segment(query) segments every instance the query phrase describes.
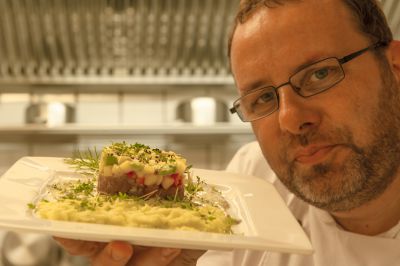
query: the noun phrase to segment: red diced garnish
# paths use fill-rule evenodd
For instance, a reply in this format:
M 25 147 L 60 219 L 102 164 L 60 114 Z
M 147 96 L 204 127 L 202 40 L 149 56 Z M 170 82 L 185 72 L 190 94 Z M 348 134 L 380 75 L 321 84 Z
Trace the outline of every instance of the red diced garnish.
M 181 183 L 181 178 L 179 174 L 177 173 L 174 174 L 170 176 L 174 179 L 174 184 L 175 186 L 179 186 Z
M 179 177 L 179 173 L 175 173 L 170 175 L 173 179 L 175 179 Z
M 131 172 L 126 173 L 126 176 L 129 178 L 135 179 L 137 176 L 137 174 L 133 171 L 129 171 Z
M 139 184 L 143 185 L 144 183 L 144 177 L 139 177 L 136 179 L 136 183 Z

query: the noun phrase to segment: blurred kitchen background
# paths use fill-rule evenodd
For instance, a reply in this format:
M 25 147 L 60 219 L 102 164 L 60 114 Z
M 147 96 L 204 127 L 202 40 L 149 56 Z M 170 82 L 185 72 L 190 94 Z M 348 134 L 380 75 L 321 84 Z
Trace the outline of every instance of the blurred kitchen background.
M 235 116 L 230 116 L 227 110 L 237 96 L 226 58 L 226 45 L 238 0 L 0 0 L 0 175 L 22 156 L 71 156 L 74 151 L 95 147 L 99 150 L 114 141 L 139 142 L 164 149 L 170 149 L 182 154 L 197 168 L 223 169 L 233 154 L 241 145 L 254 139 L 249 124 L 243 123 Z M 400 5 L 398 0 L 387 0 L 382 2 L 396 37 L 400 40 Z

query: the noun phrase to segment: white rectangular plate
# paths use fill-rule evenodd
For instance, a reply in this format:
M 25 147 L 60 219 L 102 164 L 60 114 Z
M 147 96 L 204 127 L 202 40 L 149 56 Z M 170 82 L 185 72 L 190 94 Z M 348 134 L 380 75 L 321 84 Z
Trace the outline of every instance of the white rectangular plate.
M 68 238 L 97 241 L 125 240 L 134 244 L 149 246 L 158 246 L 193 249 L 218 249 L 222 250 L 241 249 L 266 250 L 289 253 L 308 254 L 312 253 L 312 247 L 307 237 L 273 186 L 260 178 L 239 175 L 226 172 L 200 169 L 193 169 L 194 176 L 198 175 L 209 184 L 217 186 L 231 206 L 229 211 L 232 216 L 240 219 L 241 223 L 233 228 L 235 234 L 230 235 L 190 231 L 138 228 L 108 225 L 46 220 L 33 215 L 27 204 L 33 202 L 38 196 L 42 188 L 50 178 L 63 177 L 76 174 L 68 165 L 64 164 L 62 158 L 44 157 L 23 157 L 14 164 L 3 176 L 0 180 L 0 227 L 8 230 L 33 232 Z

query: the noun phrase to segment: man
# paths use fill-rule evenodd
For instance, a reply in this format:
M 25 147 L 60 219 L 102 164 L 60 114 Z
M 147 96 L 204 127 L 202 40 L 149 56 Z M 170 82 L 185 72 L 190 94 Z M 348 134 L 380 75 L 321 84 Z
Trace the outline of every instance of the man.
M 382 13 L 375 0 L 296 0 L 266 1 L 249 0 L 243 1 L 238 23 L 235 27 L 230 47 L 230 56 L 232 71 L 241 97 L 235 103 L 232 112 L 237 112 L 243 121 L 250 121 L 261 151 L 252 143 L 241 150 L 231 163 L 228 170 L 265 177 L 276 184 L 279 191 L 310 238 L 315 250 L 313 256 L 245 251 L 235 251 L 225 262 L 223 257 L 211 252 L 198 260 L 201 265 L 305 265 L 400 265 L 400 43 L 392 40 L 392 36 Z M 176 257 L 180 251 L 156 248 L 135 252 L 136 248 L 120 242 L 115 242 L 93 249 L 90 255 L 95 265 L 125 265 L 129 259 L 136 261 L 130 265 L 166 265 Z M 68 251 L 83 255 L 84 245 L 95 245 L 95 243 L 58 239 Z M 120 251 L 120 262 L 113 261 L 110 255 Z M 269 164 L 259 161 L 261 152 Z M 268 164 L 279 178 L 269 174 Z M 158 256 L 164 252 L 170 256 Z

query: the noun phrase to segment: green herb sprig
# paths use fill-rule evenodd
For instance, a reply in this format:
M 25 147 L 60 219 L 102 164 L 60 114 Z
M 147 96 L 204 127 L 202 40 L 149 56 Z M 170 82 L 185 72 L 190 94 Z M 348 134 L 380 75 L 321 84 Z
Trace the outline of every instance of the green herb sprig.
M 77 151 L 72 158 L 67 158 L 63 161 L 73 167 L 81 173 L 84 174 L 89 174 L 89 175 L 98 173 L 99 169 L 100 154 L 97 151 L 95 147 L 94 150 L 89 149 L 85 152 Z

